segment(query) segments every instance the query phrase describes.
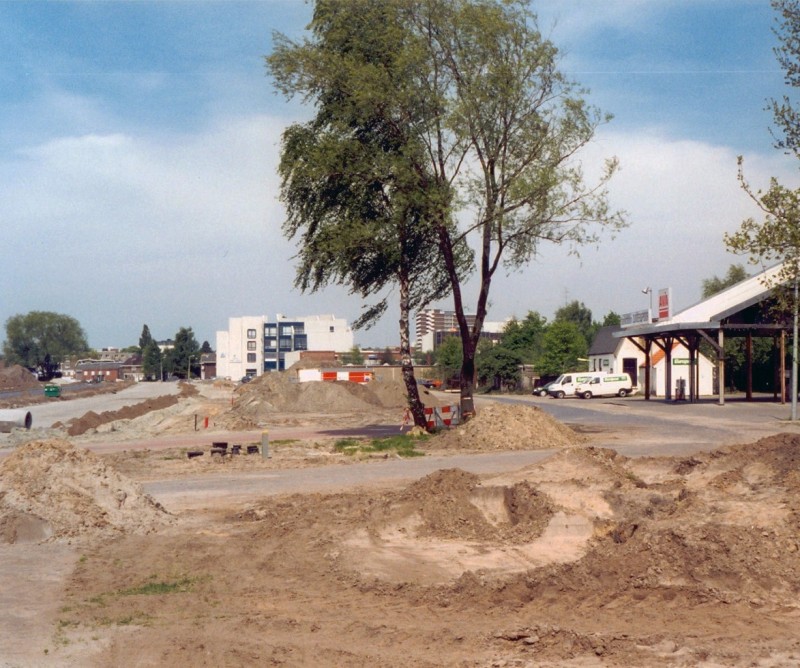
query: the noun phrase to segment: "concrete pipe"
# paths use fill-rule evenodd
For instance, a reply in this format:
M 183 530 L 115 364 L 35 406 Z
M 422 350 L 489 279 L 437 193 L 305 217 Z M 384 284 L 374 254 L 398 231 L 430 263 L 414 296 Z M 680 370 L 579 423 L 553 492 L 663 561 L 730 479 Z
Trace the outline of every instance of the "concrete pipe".
M 32 425 L 32 417 L 30 412 L 23 409 L 10 409 L 6 410 L 0 410 L 0 433 L 8 433 L 15 429 L 30 429 Z

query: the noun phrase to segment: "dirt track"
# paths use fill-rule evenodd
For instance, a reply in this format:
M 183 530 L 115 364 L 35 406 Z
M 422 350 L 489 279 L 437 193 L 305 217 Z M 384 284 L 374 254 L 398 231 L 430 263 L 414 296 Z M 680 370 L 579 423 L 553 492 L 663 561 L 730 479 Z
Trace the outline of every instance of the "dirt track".
M 89 495 L 107 513 L 90 515 L 103 527 L 111 517 L 121 531 L 85 526 L 68 537 L 41 544 L 21 541 L 0 547 L 3 564 L 22 564 L 50 577 L 29 581 L 4 568 L 0 581 L 0 665 L 286 666 L 800 666 L 797 595 L 800 588 L 800 440 L 794 435 L 771 437 L 749 446 L 742 427 L 738 445 L 674 457 L 628 459 L 594 443 L 628 449 L 651 437 L 643 429 L 606 427 L 578 436 L 525 468 L 481 476 L 448 467 L 412 483 L 404 480 L 334 492 L 256 496 L 229 506 L 219 494 L 145 533 L 126 529 L 125 503 L 137 496 L 131 487 L 122 506 Z M 81 469 L 105 466 L 133 481 L 203 480 L 235 489 L 240 476 L 288 474 L 298 466 L 312 473 L 324 466 L 354 467 L 331 451 L 332 437 L 318 434 L 309 439 L 276 443 L 272 459 L 188 460 L 179 448 L 116 451 Z M 75 440 L 104 452 L 127 437 L 143 438 L 153 424 L 174 438 L 187 433 L 188 417 L 220 400 L 212 391 L 206 407 L 201 397 Z M 516 432 L 498 441 L 460 441 L 477 451 L 502 453 L 519 446 Z M 307 429 L 319 417 L 296 414 L 283 416 L 284 428 Z M 457 443 L 427 443 L 425 450 L 443 457 L 462 453 Z M 517 428 L 556 435 L 541 413 L 523 413 L 536 427 Z M 356 414 L 327 415 L 326 426 L 354 424 Z M 752 433 L 768 434 L 772 426 L 768 420 Z M 630 413 L 648 409 L 630 403 Z

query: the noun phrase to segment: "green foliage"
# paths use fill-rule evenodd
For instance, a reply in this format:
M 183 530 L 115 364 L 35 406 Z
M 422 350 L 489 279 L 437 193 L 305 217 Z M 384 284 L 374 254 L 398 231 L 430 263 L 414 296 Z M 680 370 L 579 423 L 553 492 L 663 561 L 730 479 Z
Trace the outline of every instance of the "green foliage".
M 387 286 L 400 284 L 401 308 L 416 309 L 449 293 L 449 279 L 438 257 L 436 231 L 430 223 L 432 204 L 447 196 L 423 166 L 425 148 L 412 125 L 404 121 L 415 112 L 414 102 L 401 96 L 414 74 L 406 60 L 411 56 L 405 45 L 406 37 L 397 2 L 357 3 L 340 0 L 319 0 L 316 4 L 309 40 L 297 43 L 278 35 L 275 50 L 266 61 L 278 89 L 289 97 L 299 96 L 314 101 L 318 112 L 310 122 L 290 126 L 283 137 L 279 171 L 282 179 L 281 196 L 288 211 L 283 233 L 289 238 L 300 237 L 296 285 L 302 290 L 314 291 L 332 282 L 347 285 L 363 298 L 378 298 L 353 325 L 357 327 L 373 324 L 387 309 Z
M 428 439 L 428 434 L 416 436 L 404 434 L 391 437 L 365 441 L 353 438 L 349 438 L 337 440 L 334 446 L 335 451 L 352 456 L 377 453 L 393 453 L 401 457 L 410 457 L 425 456 L 422 452 L 416 450 L 416 446 Z
M 546 319 L 537 312 L 529 311 L 525 318 L 521 322 L 513 318 L 506 326 L 502 335 L 501 346 L 517 354 L 524 363 L 533 364 L 542 352 L 542 341 L 547 325 Z
M 436 351 L 436 365 L 440 367 L 442 376 L 445 378 L 451 377 L 458 372 L 462 365 L 462 359 L 463 349 L 459 337 L 455 336 L 447 336 L 440 344 Z
M 621 326 L 621 316 L 613 311 L 611 311 L 605 315 L 603 320 L 601 326 Z
M 3 349 L 6 364 L 18 364 L 36 371 L 47 380 L 51 379 L 57 371 L 60 364 L 71 355 L 86 355 L 89 349 L 84 331 L 77 320 L 71 316 L 42 311 L 33 311 L 25 315 L 14 315 L 6 321 L 6 338 Z
M 480 345 L 476 357 L 476 365 L 479 385 L 484 386 L 488 385 L 495 389 L 506 387 L 514 388 L 518 384 L 520 376 L 520 366 L 522 362 L 522 357 L 520 353 L 501 345 L 493 345 L 484 346 Z
M 364 365 L 364 358 L 361 350 L 358 345 L 354 345 L 348 352 L 341 355 L 341 360 L 343 364 L 356 365 Z
M 556 320 L 549 326 L 544 337 L 544 351 L 539 361 L 538 370 L 541 375 L 558 374 L 567 371 L 586 368 L 586 362 L 579 359 L 586 357 L 588 350 L 587 342 L 575 323 L 563 320 Z
M 169 581 L 161 581 L 154 579 L 142 585 L 118 591 L 117 596 L 157 595 L 161 595 L 175 593 L 184 593 L 190 591 L 200 579 L 196 578 L 183 577 L 177 580 Z
M 169 368 L 169 372 L 184 378 L 189 378 L 191 374 L 196 373 L 196 368 L 199 363 L 199 345 L 196 340 L 191 327 L 187 328 L 181 327 L 175 336 L 173 348 L 165 355 L 165 368 Z
M 160 379 L 162 367 L 162 354 L 157 342 L 151 339 L 145 346 L 142 351 L 142 364 L 144 377 L 149 380 Z
M 739 282 L 746 279 L 748 275 L 743 265 L 739 263 L 730 265 L 725 276 L 721 277 L 714 276 L 708 279 L 703 279 L 702 284 L 702 298 L 706 299 Z
M 139 340 L 139 351 L 143 352 L 148 345 L 153 342 L 153 338 L 150 332 L 148 324 L 144 324 Z
M 778 14 L 776 34 L 781 44 L 775 51 L 779 63 L 785 74 L 785 82 L 794 89 L 800 86 L 800 2 L 796 0 L 772 0 L 772 7 Z M 773 113 L 773 118 L 781 136 L 776 137 L 775 147 L 784 152 L 790 152 L 800 159 L 800 111 L 788 96 L 784 95 L 779 99 L 772 99 L 769 106 Z
M 747 255 L 751 264 L 783 263 L 783 267 L 768 285 L 774 287 L 794 283 L 800 276 L 800 192 L 782 185 L 773 177 L 767 190 L 753 189 L 743 175 L 743 157 L 738 157 L 738 180 L 742 188 L 763 213 L 764 219 L 760 223 L 752 218 L 743 221 L 737 233 L 725 234 L 725 244 L 731 252 Z M 796 0 L 773 0 L 772 5 L 779 15 L 776 33 L 780 42 L 775 54 L 785 74 L 785 82 L 792 88 L 800 87 L 800 2 Z M 776 135 L 775 146 L 800 158 L 800 113 L 788 96 L 784 95 L 780 100 L 772 99 L 770 106 L 780 136 Z M 797 308 L 791 292 L 776 290 L 776 296 L 783 308 Z
M 592 139 L 597 127 L 611 118 L 584 102 L 583 91 L 557 70 L 558 50 L 541 36 L 527 2 L 470 0 L 387 0 L 378 3 L 317 0 L 309 40 L 298 45 L 279 35 L 268 65 L 279 89 L 290 96 L 298 95 L 313 103 L 318 113 L 310 123 L 292 127 L 285 133 L 281 161 L 282 193 L 289 217 L 284 229 L 288 236 L 300 235 L 298 284 L 303 290 L 339 281 L 363 296 L 376 296 L 393 281 L 400 285 L 402 304 L 421 304 L 451 290 L 461 329 L 462 361 L 462 403 L 471 399 L 475 351 L 487 310 L 492 279 L 499 266 L 519 267 L 535 256 L 541 243 L 565 243 L 573 247 L 596 239 L 598 228 L 618 229 L 625 225 L 622 214 L 609 209 L 606 185 L 618 166 L 615 159 L 607 161 L 598 183 L 586 186 L 576 153 Z M 462 291 L 470 273 L 479 270 L 476 327 L 467 331 Z M 386 309 L 383 299 L 365 312 L 359 322 L 371 322 Z M 467 239 L 473 235 L 480 255 L 473 265 Z M 457 227 L 459 211 L 476 217 Z
M 577 329 L 583 336 L 588 346 L 591 342 L 596 334 L 597 326 L 592 319 L 592 312 L 581 302 L 575 300 L 556 310 L 554 321 L 570 322 L 576 325 Z

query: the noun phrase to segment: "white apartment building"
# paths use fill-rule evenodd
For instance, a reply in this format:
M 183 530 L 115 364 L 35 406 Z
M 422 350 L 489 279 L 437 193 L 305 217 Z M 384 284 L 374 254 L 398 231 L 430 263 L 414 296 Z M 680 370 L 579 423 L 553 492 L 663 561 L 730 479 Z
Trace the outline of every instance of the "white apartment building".
M 291 317 L 277 314 L 275 320 L 269 320 L 267 316 L 246 316 L 229 318 L 228 329 L 216 332 L 216 366 L 217 376 L 237 380 L 245 376 L 260 376 L 265 372 L 285 369 L 286 355 L 296 351 L 330 351 L 341 353 L 350 351 L 354 345 L 353 333 L 346 320 L 330 315 Z
M 415 323 L 415 338 L 414 345 L 415 349 L 421 352 L 431 351 L 437 349 L 443 339 L 458 334 L 459 329 L 455 311 L 447 311 L 439 309 L 423 309 L 416 314 Z M 484 321 L 482 329 L 482 336 L 498 340 L 510 320 L 509 318 L 503 321 Z M 477 317 L 473 314 L 465 314 L 469 327 L 473 326 Z

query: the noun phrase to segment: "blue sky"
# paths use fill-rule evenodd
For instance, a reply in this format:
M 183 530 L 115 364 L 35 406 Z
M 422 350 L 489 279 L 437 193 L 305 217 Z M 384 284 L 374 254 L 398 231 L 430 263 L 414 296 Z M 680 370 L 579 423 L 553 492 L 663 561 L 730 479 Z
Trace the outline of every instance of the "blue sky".
M 262 60 L 270 52 L 273 30 L 300 37 L 310 17 L 313 5 L 297 0 L 52 2 L 6 0 L 0 4 L 0 208 L 4 241 L 0 249 L 0 320 L 33 310 L 52 310 L 78 318 L 94 348 L 135 344 L 145 322 L 156 338 L 171 338 L 181 326 L 192 327 L 199 341 L 211 342 L 230 316 L 331 313 L 354 321 L 362 304 L 340 287 L 305 296 L 292 289 L 294 246 L 282 237 L 276 170 L 281 130 L 310 112 L 274 93 Z M 796 184 L 796 165 L 773 149 L 766 101 L 787 93 L 774 54 L 774 16 L 767 0 L 544 0 L 533 4 L 542 30 L 562 51 L 562 70 L 590 89 L 588 100 L 615 116 L 583 154 L 588 174 L 603 158 L 618 155 L 623 169 L 611 184 L 612 203 L 628 212 L 631 227 L 575 258 L 559 247 L 544 248 L 534 263 L 493 283 L 489 320 L 501 320 L 534 310 L 549 318 L 566 301 L 581 300 L 599 320 L 610 310 L 620 313 L 648 307 L 640 289 L 672 287 L 674 304 L 681 309 L 699 300 L 702 279 L 724 274 L 731 263 L 743 260 L 725 252 L 722 235 L 757 213 L 736 183 L 736 156 L 744 155 L 747 175 L 756 187 L 765 187 L 771 175 Z M 397 343 L 396 309 L 371 330 L 355 333 L 358 344 L 382 346 Z

